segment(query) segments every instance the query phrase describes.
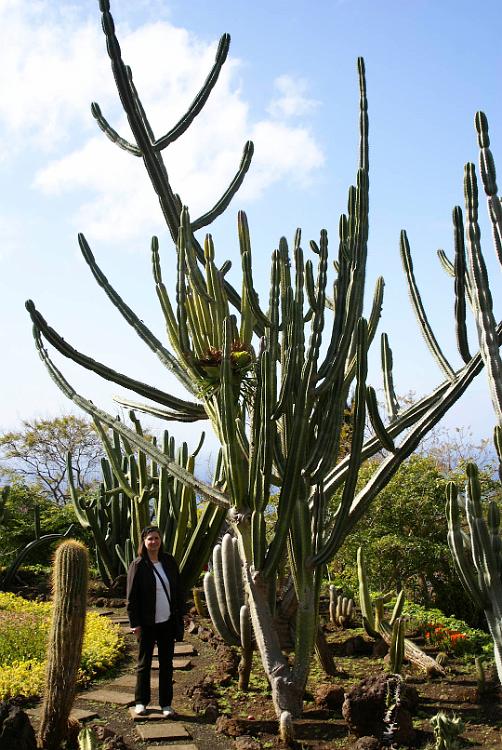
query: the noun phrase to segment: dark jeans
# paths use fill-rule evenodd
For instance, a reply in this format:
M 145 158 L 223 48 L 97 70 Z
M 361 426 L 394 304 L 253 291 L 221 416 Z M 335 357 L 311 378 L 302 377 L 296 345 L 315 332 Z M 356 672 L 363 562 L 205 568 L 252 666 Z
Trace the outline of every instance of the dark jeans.
M 139 641 L 139 650 L 135 696 L 136 703 L 148 705 L 151 699 L 150 680 L 151 664 L 154 647 L 156 642 L 158 649 L 159 673 L 159 701 L 161 708 L 172 704 L 173 692 L 172 682 L 173 674 L 173 661 L 175 633 L 173 618 L 170 620 L 150 626 L 142 626 Z

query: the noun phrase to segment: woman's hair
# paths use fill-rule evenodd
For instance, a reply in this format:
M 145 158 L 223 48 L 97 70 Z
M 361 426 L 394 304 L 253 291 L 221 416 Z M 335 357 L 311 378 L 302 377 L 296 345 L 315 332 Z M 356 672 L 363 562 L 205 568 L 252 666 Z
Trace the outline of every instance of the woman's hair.
M 163 553 L 163 547 L 162 536 L 158 527 L 156 526 L 147 526 L 142 530 L 141 535 L 141 540 L 138 547 L 138 556 L 148 559 L 148 552 L 144 543 L 144 540 L 147 535 L 152 532 L 156 532 L 160 535 L 160 540 L 159 555 Z

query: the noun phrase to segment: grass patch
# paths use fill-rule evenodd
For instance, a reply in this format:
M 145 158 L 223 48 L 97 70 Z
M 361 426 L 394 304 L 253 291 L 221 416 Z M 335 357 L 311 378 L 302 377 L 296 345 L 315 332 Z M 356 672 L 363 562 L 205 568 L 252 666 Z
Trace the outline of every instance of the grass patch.
M 14 696 L 33 697 L 40 695 L 42 690 L 45 671 L 47 642 L 51 611 L 51 604 L 28 601 L 9 593 L 0 593 L 0 701 Z M 123 653 L 125 644 L 119 628 L 105 618 L 95 613 L 87 613 L 82 657 L 78 677 L 79 684 L 86 684 L 94 677 L 108 670 L 115 665 Z

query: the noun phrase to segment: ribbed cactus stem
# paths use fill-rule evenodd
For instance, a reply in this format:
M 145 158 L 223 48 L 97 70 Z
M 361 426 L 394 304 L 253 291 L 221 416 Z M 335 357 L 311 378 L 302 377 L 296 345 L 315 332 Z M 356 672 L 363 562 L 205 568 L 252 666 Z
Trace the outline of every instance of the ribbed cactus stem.
M 500 537 L 500 516 L 499 509 L 493 501 L 488 505 L 486 521 L 483 515 L 482 498 L 477 466 L 469 463 L 466 468 L 467 476 L 465 509 L 469 530 L 469 541 L 463 531 L 457 496 L 458 492 L 454 483 L 449 483 L 446 490 L 447 498 L 448 540 L 457 572 L 464 586 L 476 603 L 484 609 L 489 629 L 493 640 L 495 661 L 499 679 L 502 683 L 502 541 Z
M 58 547 L 55 554 L 53 570 L 53 609 L 47 649 L 48 654 L 41 722 L 39 732 L 39 741 L 44 750 L 58 750 L 67 736 L 69 715 L 74 701 L 78 668 L 80 664 L 84 632 L 87 598 L 88 576 L 88 552 L 84 545 L 74 540 L 66 540 Z
M 249 686 L 249 680 L 252 668 L 253 646 L 253 635 L 251 619 L 248 605 L 243 605 L 240 610 L 240 629 L 241 657 L 238 669 L 239 673 L 239 689 L 247 691 Z
M 405 621 L 399 617 L 393 622 L 389 651 L 389 671 L 393 674 L 401 674 L 404 656 L 405 628 Z
M 79 732 L 78 739 L 78 746 L 79 750 L 98 750 L 98 740 L 96 735 L 94 731 L 89 727 L 85 727 Z

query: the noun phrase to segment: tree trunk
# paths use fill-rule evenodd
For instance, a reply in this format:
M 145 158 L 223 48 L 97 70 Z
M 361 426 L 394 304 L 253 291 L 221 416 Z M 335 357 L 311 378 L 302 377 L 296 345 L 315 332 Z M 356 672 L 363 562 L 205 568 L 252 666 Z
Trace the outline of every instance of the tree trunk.
M 259 572 L 251 572 L 249 564 L 246 560 L 243 564 L 243 573 L 255 638 L 257 647 L 260 653 L 264 669 L 272 690 L 272 700 L 281 728 L 285 726 L 288 732 L 291 728 L 290 721 L 283 714 L 289 714 L 290 719 L 301 717 L 303 703 L 304 685 L 300 685 L 295 682 L 292 671 L 284 654 L 282 653 L 277 635 L 273 625 L 273 619 L 268 600 L 268 585 Z

